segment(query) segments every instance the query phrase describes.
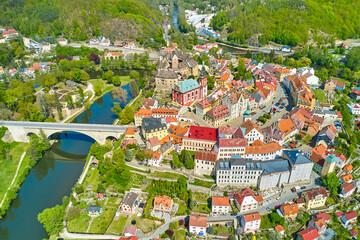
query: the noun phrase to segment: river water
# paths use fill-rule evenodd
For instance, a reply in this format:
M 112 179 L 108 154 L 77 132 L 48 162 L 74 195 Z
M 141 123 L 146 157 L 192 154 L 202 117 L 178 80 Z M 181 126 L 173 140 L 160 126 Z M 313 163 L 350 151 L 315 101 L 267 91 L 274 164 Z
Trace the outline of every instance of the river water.
M 74 186 L 82 172 L 88 152 L 94 141 L 93 139 L 83 134 L 73 132 L 59 133 L 58 141 L 54 143 L 50 150 L 46 152 L 44 156 L 31 170 L 18 193 L 18 198 L 12 202 L 11 206 L 6 215 L 0 222 L 0 240 L 40 240 L 46 238 L 47 234 L 44 228 L 37 220 L 37 215 L 45 209 L 56 205 L 61 204 L 63 196 L 69 196 L 71 192 L 71 188 Z M 107 124 L 112 124 L 116 118 L 111 109 L 113 106 L 114 102 L 120 102 L 120 106 L 123 107 L 133 98 L 128 85 L 122 87 L 126 96 L 126 101 L 115 99 L 113 94 L 109 93 L 100 98 L 87 110 L 76 118 L 73 122 L 84 123 Z

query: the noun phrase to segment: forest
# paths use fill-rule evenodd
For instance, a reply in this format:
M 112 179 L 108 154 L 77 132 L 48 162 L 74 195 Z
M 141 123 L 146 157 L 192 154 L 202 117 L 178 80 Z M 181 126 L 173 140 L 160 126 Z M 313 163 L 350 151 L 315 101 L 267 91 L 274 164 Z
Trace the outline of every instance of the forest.
M 360 34 L 360 24 L 357 20 L 360 16 L 360 2 L 355 0 L 335 0 L 331 1 L 327 0 L 269 0 L 265 1 L 257 0 L 242 0 L 231 10 L 220 12 L 212 21 L 212 26 L 216 31 L 220 31 L 223 36 L 227 36 L 227 40 L 234 43 L 243 44 L 248 39 L 257 35 L 261 44 L 266 44 L 270 41 L 291 46 L 304 45 L 314 36 L 321 35 L 326 36 L 329 43 L 333 42 L 335 37 L 341 39 L 358 38 Z
M 136 39 L 139 42 L 149 42 L 152 38 L 156 41 L 163 42 L 161 26 L 163 18 L 160 12 L 138 0 L 49 0 L 45 1 L 41 0 L 3 0 L 0 4 L 0 26 L 7 28 L 13 28 L 17 30 L 25 36 L 34 38 L 34 40 L 45 40 L 50 42 L 54 42 L 58 36 L 64 36 L 70 39 L 83 41 L 93 37 L 104 36 L 113 40 L 132 40 Z

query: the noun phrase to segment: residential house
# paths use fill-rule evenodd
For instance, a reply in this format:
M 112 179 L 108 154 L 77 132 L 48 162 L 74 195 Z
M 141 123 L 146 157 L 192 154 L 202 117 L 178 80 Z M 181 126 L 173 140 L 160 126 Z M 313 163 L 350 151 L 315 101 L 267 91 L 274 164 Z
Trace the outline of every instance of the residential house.
M 309 228 L 312 227 L 316 229 L 320 235 L 322 234 L 326 231 L 327 225 L 325 222 L 326 221 L 322 218 L 313 218 L 315 219 L 311 219 L 308 223 L 308 226 Z
M 43 54 L 45 52 L 50 52 L 51 50 L 51 44 L 47 42 L 43 42 L 42 45 L 42 50 Z
M 141 130 L 143 137 L 147 140 L 149 140 L 151 138 L 156 137 L 160 140 L 161 140 L 167 136 L 168 136 L 168 133 L 166 125 L 161 119 L 155 118 L 144 118 L 142 121 Z
M 290 69 L 282 68 L 277 68 L 275 72 L 275 76 L 276 78 L 279 82 L 283 82 L 283 81 L 285 77 L 290 75 L 291 74 Z
M 297 239 L 300 240 L 318 240 L 320 236 L 319 233 L 316 228 L 312 227 L 310 227 L 297 233 Z
M 166 213 L 171 213 L 173 205 L 173 199 L 169 197 L 164 195 L 162 196 L 156 196 L 154 199 L 154 211 L 156 211 Z
M 259 230 L 260 228 L 261 220 L 261 216 L 259 212 L 253 212 L 255 213 L 250 213 L 241 215 L 240 218 L 240 223 L 241 227 L 245 233 L 253 233 Z
M 245 92 L 247 91 L 233 91 L 225 95 L 222 99 L 222 104 L 226 104 L 227 108 L 229 109 L 230 115 L 230 121 L 239 117 L 246 111 L 249 101 L 249 95 Z
M 335 90 L 343 91 L 345 89 L 346 85 L 346 83 L 344 82 L 339 81 L 334 79 L 330 79 L 325 83 L 324 88 L 325 91 L 329 91 L 331 92 Z
M 152 110 L 148 110 L 144 108 L 142 108 L 136 113 L 135 113 L 134 117 L 135 125 L 137 126 L 141 126 L 142 124 L 143 117 L 144 118 L 148 118 L 152 117 Z
M 160 107 L 162 108 L 156 108 L 152 109 L 152 117 L 157 118 L 163 118 L 172 117 L 177 118 L 179 113 L 179 110 L 175 109 L 171 109 L 165 108 Z
M 319 78 L 313 74 L 309 73 L 305 74 L 301 77 L 305 78 L 305 81 L 307 85 L 312 86 L 318 86 L 319 84 Z
M 359 235 L 358 231 L 357 231 L 354 229 L 350 229 L 348 232 L 350 233 L 353 238 L 353 239 L 357 239 L 358 233 Z
M 360 115 L 360 105 L 357 103 L 349 102 L 351 103 L 349 103 L 346 105 L 349 110 L 352 113 L 350 114 L 356 115 Z
M 339 180 L 341 184 L 350 183 L 352 182 L 353 178 L 353 176 L 349 173 L 350 174 L 345 174 L 339 177 Z
M 346 198 L 352 195 L 354 192 L 356 188 L 355 187 L 352 183 L 344 183 L 346 184 L 342 184 L 341 187 L 342 191 L 341 189 L 341 194 L 340 196 L 344 198 Z
M 227 105 L 224 104 L 217 107 L 215 107 L 210 110 L 205 114 L 204 119 L 213 126 L 216 127 L 225 123 L 230 120 L 230 113 L 228 108 Z
M 191 214 L 189 220 L 189 232 L 195 235 L 196 236 L 205 237 L 206 235 L 207 220 L 207 216 L 205 215 L 195 214 Z
M 235 204 L 239 211 L 240 212 L 244 212 L 256 209 L 261 201 L 262 201 L 262 197 L 259 195 L 260 196 L 255 196 L 253 192 L 248 188 L 246 188 L 241 191 L 235 194 L 234 199 L 235 197 Z
M 324 219 L 325 223 L 330 223 L 331 219 L 331 217 L 328 213 L 324 212 L 318 214 L 317 215 L 316 213 L 315 218 L 319 218 L 317 219 L 321 218 Z
M 170 156 L 172 151 L 174 150 L 171 141 L 164 143 L 160 148 L 160 152 L 161 152 L 163 157 L 165 158 Z M 165 139 L 164 137 L 163 141 Z
M 347 225 L 355 224 L 357 221 L 358 213 L 357 215 L 356 211 L 350 211 L 344 214 L 340 217 L 340 220 L 344 226 L 349 226 Z
M 300 197 L 298 199 L 297 197 L 294 201 L 296 202 L 294 203 L 297 203 L 299 209 L 301 209 L 305 208 L 305 199 Z
M 19 35 L 19 33 L 14 29 L 10 29 L 6 31 L 3 31 L 2 33 L 2 37 L 3 37 L 7 40 L 14 39 L 18 37 Z
M 299 212 L 299 209 L 297 203 L 285 203 L 285 204 L 280 206 L 280 211 L 284 218 L 287 219 L 291 220 L 295 220 Z
M 272 125 L 271 125 L 263 129 L 262 130 L 262 131 L 264 135 L 264 139 L 266 143 L 274 142 L 278 142 L 281 145 L 283 145 L 285 140 L 284 133 L 277 128 L 276 126 Z
M 150 110 L 156 108 L 158 108 L 158 101 L 154 99 L 148 98 L 146 99 L 144 99 L 142 103 L 142 105 L 145 109 Z
M 124 138 L 127 139 L 134 139 L 135 137 L 135 132 L 133 128 L 132 127 L 128 127 L 125 132 L 124 134 Z
M 65 38 L 57 38 L 57 42 L 59 45 L 64 46 L 68 44 L 68 40 Z
M 282 236 L 286 235 L 285 234 L 285 230 L 282 225 L 279 225 L 279 224 L 275 226 L 275 231 L 276 231 Z
M 354 88 L 350 93 L 349 95 L 352 99 L 359 100 L 360 100 L 360 89 L 358 88 Z
M 290 140 L 295 134 L 299 133 L 299 129 L 296 126 L 291 118 L 287 118 L 289 119 L 281 119 L 281 120 L 277 122 L 277 128 L 283 133 L 284 137 L 284 142 L 286 142 Z
M 219 153 L 218 154 L 218 158 L 230 158 L 235 155 L 238 156 L 244 156 L 245 154 L 246 143 L 246 139 L 242 138 L 234 138 L 236 139 L 230 138 L 232 139 L 219 139 L 217 144 L 215 146 L 214 151 Z
M 351 173 L 353 169 L 353 166 L 349 163 L 345 165 L 343 169 L 347 171 L 349 173 Z
M 88 210 L 88 215 L 91 217 L 95 217 L 99 216 L 102 212 L 102 208 L 99 206 L 90 206 L 86 209 Z
M 217 214 L 225 214 L 229 213 L 230 207 L 229 198 L 227 197 L 221 197 L 213 196 L 212 199 L 211 203 L 212 209 L 212 213 Z
M 120 208 L 123 212 L 128 213 L 134 213 L 137 208 L 137 202 L 138 196 L 137 194 L 133 192 L 130 192 L 126 194 L 120 206 Z
M 105 52 L 104 55 L 104 59 L 109 60 L 113 60 L 120 59 L 121 55 L 121 52 Z
M 218 135 L 217 128 L 213 128 L 198 126 L 190 126 L 188 131 L 183 137 L 183 143 L 184 149 L 194 151 L 200 150 L 211 151 L 214 147 L 217 141 L 218 137 Z
M 147 164 L 151 166 L 159 166 L 161 161 L 162 161 L 163 157 L 163 155 L 161 153 L 157 152 L 152 152 L 154 153 L 150 154 L 151 157 L 147 160 Z
M 159 137 L 154 136 L 156 137 L 153 137 L 149 138 L 147 142 L 146 141 L 147 149 L 150 149 L 152 151 L 156 151 L 161 147 L 160 142 L 158 138 Z
M 305 199 L 306 203 L 306 208 L 309 209 L 319 208 L 325 206 L 326 201 L 327 197 L 328 196 L 325 188 L 315 188 L 317 189 L 313 189 L 307 190 L 302 192 L 301 196 Z
M 200 175 L 205 175 L 203 174 L 214 176 L 215 174 L 215 166 L 217 158 L 217 154 L 216 152 L 202 151 L 196 151 L 195 158 L 194 157 L 195 166 L 194 173 Z
M 256 140 L 264 141 L 264 135 L 257 125 L 252 122 L 251 120 L 248 120 L 244 122 L 239 126 L 243 129 L 244 134 L 243 134 L 248 144 L 250 144 L 254 142 Z

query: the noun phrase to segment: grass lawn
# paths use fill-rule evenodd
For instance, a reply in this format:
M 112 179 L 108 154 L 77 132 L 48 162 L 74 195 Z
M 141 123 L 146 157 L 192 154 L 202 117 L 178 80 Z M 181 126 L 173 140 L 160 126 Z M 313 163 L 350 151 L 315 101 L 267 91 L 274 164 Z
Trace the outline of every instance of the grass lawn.
M 193 185 L 200 186 L 204 187 L 209 188 L 214 184 L 216 183 L 214 182 L 210 182 L 197 179 L 195 179 L 194 183 L 190 183 Z
M 130 188 L 138 188 L 145 189 L 147 185 L 148 185 L 150 181 L 144 176 L 139 174 L 133 173 L 132 172 L 129 181 L 126 181 L 122 183 L 117 183 L 114 185 L 113 185 L 112 189 L 108 189 L 111 190 L 122 192 L 125 192 L 126 190 L 130 190 Z M 148 183 L 146 184 L 143 183 L 144 180 L 147 180 Z
M 105 233 L 106 230 L 110 224 L 116 212 L 116 208 L 112 208 L 106 207 L 104 208 L 103 209 L 103 213 L 98 217 L 94 218 L 89 230 L 89 233 L 101 233 L 101 234 Z
M 80 215 L 79 217 L 72 220 L 68 222 L 67 223 L 67 230 L 70 232 L 74 232 L 85 233 L 88 227 L 91 220 L 91 217 L 86 214 L 82 214 L 84 215 Z
M 313 92 L 316 97 L 317 98 L 319 102 L 326 103 L 327 103 L 327 98 L 326 100 L 325 92 L 323 90 L 319 89 L 313 89 Z
M 177 180 L 180 176 L 184 176 L 180 174 L 178 174 L 167 172 L 160 172 L 156 171 L 150 174 L 150 175 L 155 177 L 168 178 L 172 179 L 176 178 Z
M 11 161 L 7 160 L 0 161 L 0 201 L 1 202 L 5 194 L 13 179 L 17 169 L 21 156 L 25 150 L 29 147 L 29 143 L 24 143 L 14 142 L 12 143 L 11 144 L 11 148 L 10 152 L 11 156 Z M 25 156 L 25 157 L 20 167 L 19 172 L 18 172 L 16 181 L 15 181 L 13 187 L 17 183 L 19 178 L 29 166 L 29 161 L 30 163 L 28 156 Z
M 93 185 L 93 190 L 96 190 L 97 189 L 98 181 L 99 172 L 98 168 L 96 168 L 93 170 L 91 169 L 91 165 L 90 168 L 88 172 L 89 174 L 90 172 L 90 176 L 86 177 L 84 183 L 85 186 L 87 186 L 91 184 Z
M 127 222 L 129 224 L 131 224 L 132 219 L 133 220 L 137 221 L 136 222 L 135 226 L 138 228 L 143 229 L 141 230 L 145 233 L 147 233 L 153 230 L 150 229 L 154 229 L 157 228 L 157 225 L 156 225 L 154 220 L 147 219 L 142 217 L 140 217 L 134 214 L 134 215 L 131 216 Z
M 194 206 L 193 211 L 202 213 L 209 214 L 211 211 L 208 206 L 208 204 L 199 204 L 199 206 L 195 205 L 195 208 Z
M 102 91 L 106 88 L 106 84 L 105 81 L 104 81 L 100 79 L 93 79 L 89 81 L 94 87 L 95 88 L 96 86 L 100 86 Z
M 123 230 L 124 230 L 127 218 L 126 216 L 120 216 L 118 219 L 113 221 L 110 226 L 108 230 L 107 229 L 107 234 L 113 234 L 122 235 Z
M 178 210 L 176 214 L 177 215 L 185 215 L 187 210 L 187 206 L 185 202 L 181 200 L 177 199 L 174 199 L 174 202 L 179 204 Z
M 175 231 L 174 232 L 173 238 L 177 240 L 185 240 L 186 238 L 186 231 L 184 229 L 180 229 Z
M 123 86 L 127 84 L 133 80 L 129 77 L 131 76 L 120 76 L 121 82 L 121 86 Z

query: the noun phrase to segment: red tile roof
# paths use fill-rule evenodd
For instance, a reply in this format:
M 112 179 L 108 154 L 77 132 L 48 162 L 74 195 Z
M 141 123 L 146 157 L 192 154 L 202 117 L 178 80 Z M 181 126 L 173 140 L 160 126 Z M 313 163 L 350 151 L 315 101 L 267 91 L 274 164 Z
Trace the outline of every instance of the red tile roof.
M 273 153 L 281 149 L 283 149 L 282 148 L 278 142 L 271 142 L 262 146 L 246 146 L 245 150 L 245 154 L 262 154 Z
M 212 205 L 215 206 L 229 206 L 229 198 L 227 197 L 212 197 Z
M 349 232 L 353 237 L 356 237 L 358 235 L 358 231 L 357 231 L 354 229 L 350 229 Z
M 348 221 L 354 219 L 358 217 L 358 213 L 357 215 L 356 211 L 350 211 L 346 213 L 344 214 L 346 215 L 344 215 L 347 221 L 348 219 Z
M 255 124 L 249 119 L 248 120 L 241 124 L 240 126 L 243 128 L 245 128 L 245 135 L 249 133 L 249 132 L 255 128 L 256 130 L 262 134 L 263 134 L 258 126 Z
M 219 147 L 245 147 L 246 145 L 246 140 L 244 139 L 219 139 Z
M 255 212 L 253 213 L 243 214 L 243 216 L 245 220 L 245 222 L 249 222 L 261 220 L 261 216 L 259 212 Z
M 332 220 L 331 219 L 331 217 L 328 213 L 324 212 L 322 213 L 316 215 L 315 214 L 316 218 L 321 218 L 325 220 L 326 221 Z
M 346 183 L 341 186 L 345 194 L 346 194 L 355 188 L 353 184 L 351 183 Z
M 260 196 L 255 196 L 253 192 L 248 188 L 243 189 L 241 192 L 238 193 L 235 193 L 234 198 L 235 196 L 236 201 L 240 204 L 238 205 L 242 205 L 243 200 L 244 202 L 245 197 L 251 196 L 252 197 L 258 202 L 261 202 L 263 200 L 261 196 L 259 195 Z
M 196 214 L 192 214 L 190 215 L 189 226 L 206 227 L 207 225 L 207 216 L 205 215 Z
M 216 162 L 217 158 L 217 153 L 208 151 L 196 151 L 195 158 L 197 160 L 201 160 L 205 161 Z
M 303 240 L 313 240 L 319 238 L 320 236 L 317 230 L 318 229 L 316 229 L 312 227 L 308 228 L 302 231 L 298 232 L 298 235 L 302 237 Z
M 314 189 L 312 189 L 302 192 L 306 194 L 307 194 L 309 199 L 311 200 L 315 199 L 316 196 L 321 195 L 324 197 L 327 197 L 327 193 L 325 188 L 318 188 Z
M 188 133 L 184 136 L 184 138 L 191 139 L 199 140 L 212 141 L 216 142 L 218 137 L 217 130 L 217 128 L 204 127 L 200 126 L 190 126 Z
M 134 129 L 132 127 L 128 127 L 125 132 L 125 135 L 134 135 L 135 133 Z
M 164 195 L 162 196 L 156 196 L 154 199 L 154 206 L 160 206 L 160 204 L 164 205 L 166 207 L 171 207 L 172 201 L 173 200 L 169 197 Z
M 282 213 L 283 213 L 285 217 L 290 215 L 294 215 L 299 213 L 298 205 L 296 203 L 290 204 L 291 203 L 286 203 L 286 204 L 281 206 Z

